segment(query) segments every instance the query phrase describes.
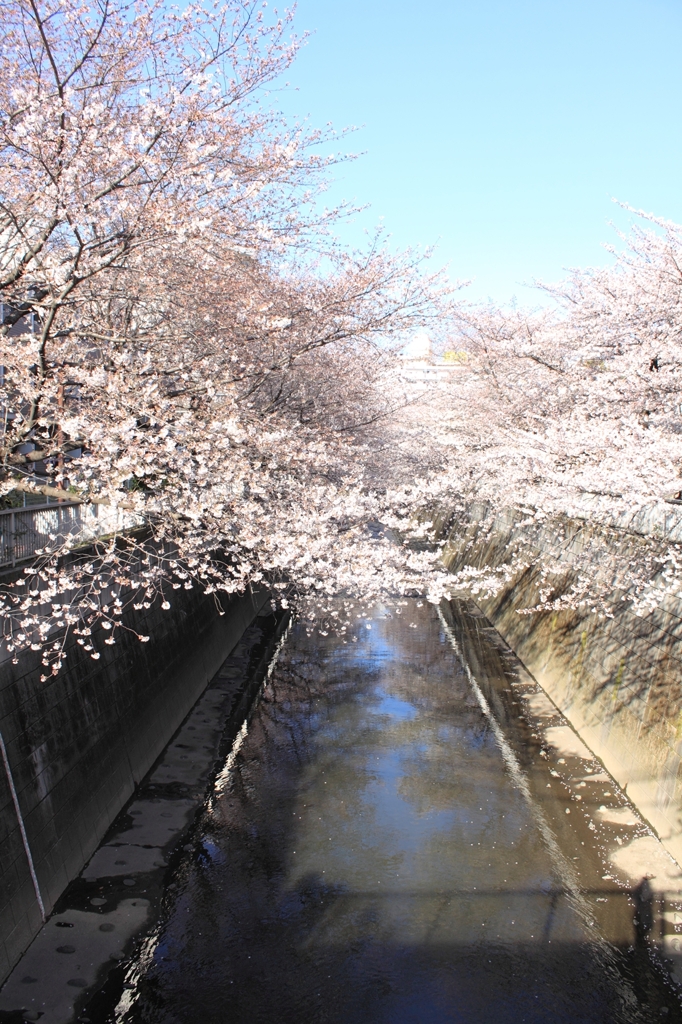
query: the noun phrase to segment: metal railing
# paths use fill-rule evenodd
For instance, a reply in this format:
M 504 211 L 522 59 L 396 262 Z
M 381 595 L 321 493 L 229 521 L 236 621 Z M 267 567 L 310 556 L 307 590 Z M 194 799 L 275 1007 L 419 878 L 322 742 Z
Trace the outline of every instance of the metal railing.
M 113 508 L 71 501 L 61 501 L 56 503 L 0 511 L 0 568 L 6 568 L 35 557 L 37 552 L 47 547 L 52 547 L 70 537 L 77 537 L 84 543 L 99 536 L 130 528 L 138 524 L 140 518 Z

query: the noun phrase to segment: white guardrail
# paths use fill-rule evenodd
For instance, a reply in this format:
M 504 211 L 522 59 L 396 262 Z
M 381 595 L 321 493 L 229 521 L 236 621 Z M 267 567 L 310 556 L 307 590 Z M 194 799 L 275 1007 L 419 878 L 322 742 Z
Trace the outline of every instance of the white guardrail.
M 77 536 L 80 542 L 85 543 L 100 536 L 128 529 L 140 523 L 140 517 L 110 507 L 65 500 L 42 505 L 0 511 L 0 568 L 10 567 L 35 557 L 37 551 L 51 545 L 56 538 L 63 539 Z

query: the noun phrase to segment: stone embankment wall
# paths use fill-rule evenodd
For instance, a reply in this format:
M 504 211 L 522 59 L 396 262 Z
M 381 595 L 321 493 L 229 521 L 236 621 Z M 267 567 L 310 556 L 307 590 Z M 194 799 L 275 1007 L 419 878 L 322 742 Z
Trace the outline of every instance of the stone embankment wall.
M 101 658 L 94 660 L 74 640 L 67 642 L 65 666 L 58 675 L 41 684 L 40 656 L 22 657 L 15 667 L 6 652 L 0 666 L 0 727 L 41 894 L 47 912 L 97 848 L 100 839 L 267 599 L 266 591 L 221 599 L 227 613 L 219 615 L 214 600 L 196 590 L 173 590 L 170 611 L 164 611 L 156 604 L 123 619 L 139 633 L 152 638 L 141 644 L 133 634 L 119 631 L 115 647 L 97 643 Z M 0 762 L 0 981 L 4 978 L 41 926 L 41 915 L 5 766 Z
M 475 601 L 581 736 L 625 790 L 634 804 L 657 832 L 669 852 L 682 866 L 682 599 L 662 593 L 666 583 L 662 568 L 654 584 L 659 589 L 660 605 L 647 609 L 637 608 L 622 569 L 665 554 L 672 541 L 680 542 L 682 516 L 671 507 L 627 523 L 599 527 L 580 520 L 566 520 L 558 526 L 530 520 L 518 512 L 494 513 L 481 504 L 439 519 L 440 539 L 448 539 L 443 556 L 453 571 L 466 566 L 500 568 L 512 564 L 516 555 L 529 566 L 511 574 L 494 596 L 474 595 Z M 581 575 L 597 581 L 603 600 L 588 600 L 579 608 L 521 614 L 538 603 L 542 589 L 550 580 L 560 592 L 567 592 Z M 554 563 L 554 575 L 543 578 L 538 565 Z M 605 607 L 613 617 L 602 615 Z

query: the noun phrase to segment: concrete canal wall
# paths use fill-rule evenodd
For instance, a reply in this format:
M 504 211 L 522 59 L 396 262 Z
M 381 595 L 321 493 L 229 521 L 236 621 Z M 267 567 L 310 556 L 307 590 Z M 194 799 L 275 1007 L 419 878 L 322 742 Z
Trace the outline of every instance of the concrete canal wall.
M 72 639 L 66 647 L 66 665 L 58 675 L 41 684 L 40 656 L 22 657 L 15 667 L 7 654 L 0 664 L 0 727 L 42 899 L 47 912 L 90 857 L 110 824 L 159 755 L 268 597 L 265 591 L 222 599 L 227 614 L 219 615 L 213 600 L 195 589 L 171 591 L 171 610 L 164 611 L 156 604 L 123 620 L 151 640 L 142 644 L 130 633 L 119 632 L 115 647 L 95 641 L 101 657 L 95 661 Z M 41 915 L 5 765 L 0 765 L 0 980 L 5 977 L 41 926 Z
M 662 565 L 654 582 L 661 603 L 655 608 L 636 607 L 634 589 L 622 570 L 640 561 L 664 556 L 672 543 L 682 541 L 682 517 L 674 507 L 662 507 L 629 521 L 598 527 L 581 520 L 566 520 L 558 528 L 513 512 L 495 513 L 482 504 L 439 519 L 441 539 L 447 539 L 444 557 L 450 569 L 474 566 L 500 570 L 517 558 L 529 566 L 513 573 L 494 596 L 474 596 L 475 601 L 592 750 L 598 756 L 658 834 L 671 855 L 682 865 L 682 599 L 661 592 L 666 586 Z M 589 590 L 601 590 L 604 602 L 595 609 L 588 592 L 586 603 L 578 608 L 521 614 L 536 604 L 549 581 L 558 592 L 567 592 L 583 575 L 595 580 Z M 542 577 L 539 562 L 554 562 L 552 575 Z M 602 615 L 605 606 L 611 617 Z

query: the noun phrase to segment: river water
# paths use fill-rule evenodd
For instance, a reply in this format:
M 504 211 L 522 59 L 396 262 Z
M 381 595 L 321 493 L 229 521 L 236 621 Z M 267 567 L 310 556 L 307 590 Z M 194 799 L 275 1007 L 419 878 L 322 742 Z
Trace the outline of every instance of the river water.
M 115 1017 L 130 1024 L 514 1024 L 521 1022 L 642 1022 L 678 1019 L 676 1007 L 663 1005 L 665 985 L 640 976 L 630 898 L 602 880 L 602 856 L 566 816 L 565 800 L 515 711 L 498 653 L 473 674 L 453 647 L 453 634 L 436 608 L 413 600 L 399 607 L 355 608 L 353 628 L 344 636 L 308 635 L 303 624 L 294 623 L 271 676 L 216 785 L 188 852 L 169 887 L 163 921 L 141 955 Z

